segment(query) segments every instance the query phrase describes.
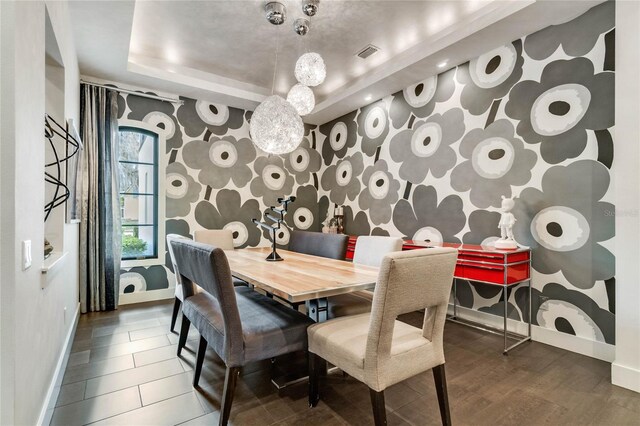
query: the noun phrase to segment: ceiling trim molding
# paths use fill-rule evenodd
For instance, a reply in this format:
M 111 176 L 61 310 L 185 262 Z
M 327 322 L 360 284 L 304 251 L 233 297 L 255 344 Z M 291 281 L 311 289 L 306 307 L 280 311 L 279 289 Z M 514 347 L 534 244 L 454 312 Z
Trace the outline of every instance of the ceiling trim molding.
M 510 16 L 533 4 L 536 0 L 523 0 L 514 2 L 494 2 L 487 6 L 480 9 L 454 25 L 446 27 L 434 36 L 409 48 L 388 60 L 380 66 L 347 83 L 333 91 L 331 95 L 319 102 L 314 110 L 313 115 L 321 112 L 348 97 L 370 87 L 374 84 L 383 80 L 420 62 L 427 58 L 432 62 L 433 74 L 441 71 L 437 71 L 436 64 L 445 58 L 451 64 L 450 68 L 462 62 L 451 63 L 451 59 L 443 57 L 437 58 L 433 56 L 477 32 Z M 400 90 L 407 86 L 403 81 L 402 86 L 397 89 Z M 430 76 L 426 75 L 415 81 L 419 81 Z
M 236 80 L 225 78 L 215 74 L 205 72 L 182 66 L 174 65 L 168 65 L 165 61 L 141 56 L 129 55 L 126 69 L 130 72 L 154 78 L 165 80 L 199 89 L 205 90 L 245 101 L 255 102 L 256 106 L 264 100 L 270 94 L 268 90 L 263 88 Z

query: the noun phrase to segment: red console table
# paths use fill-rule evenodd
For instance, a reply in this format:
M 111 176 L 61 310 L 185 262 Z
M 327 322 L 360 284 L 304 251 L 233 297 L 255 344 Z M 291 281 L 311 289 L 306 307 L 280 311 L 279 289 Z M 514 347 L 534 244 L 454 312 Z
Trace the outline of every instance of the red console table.
M 435 243 L 407 240 L 403 243 L 403 250 L 407 250 L 437 247 L 450 247 L 458 249 L 458 258 L 454 274 L 453 291 L 453 315 L 447 318 L 451 321 L 487 331 L 501 334 L 504 339 L 504 354 L 523 343 L 531 340 L 531 249 L 520 248 L 513 250 L 498 250 L 493 247 L 455 243 Z M 457 311 L 457 279 L 463 279 L 489 285 L 499 286 L 502 288 L 504 304 L 503 321 L 503 329 L 498 331 L 460 318 Z M 507 331 L 508 299 L 508 288 L 524 282 L 528 282 L 528 335 L 521 335 Z M 347 258 L 352 260 L 357 237 L 351 236 L 348 243 Z M 508 347 L 508 339 L 517 341 Z

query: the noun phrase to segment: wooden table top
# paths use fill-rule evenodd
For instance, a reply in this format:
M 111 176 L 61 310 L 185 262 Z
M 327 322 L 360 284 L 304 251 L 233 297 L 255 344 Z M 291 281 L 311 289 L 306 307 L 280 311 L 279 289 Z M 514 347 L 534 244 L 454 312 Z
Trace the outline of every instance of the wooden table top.
M 373 288 L 377 279 L 378 268 L 364 265 L 360 265 L 345 261 L 331 259 L 283 250 L 277 250 L 284 261 L 271 262 L 264 260 L 271 251 L 271 247 L 260 247 L 225 251 L 233 275 L 253 285 L 290 302 L 299 302 Z

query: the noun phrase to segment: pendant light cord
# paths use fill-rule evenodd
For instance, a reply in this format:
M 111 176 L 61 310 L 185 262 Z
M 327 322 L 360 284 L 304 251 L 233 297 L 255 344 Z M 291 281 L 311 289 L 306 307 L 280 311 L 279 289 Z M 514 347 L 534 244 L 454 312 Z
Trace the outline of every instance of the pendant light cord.
M 278 26 L 276 26 L 276 41 L 275 56 L 274 73 L 273 71 L 272 88 L 271 95 L 274 95 L 275 83 L 276 79 L 276 75 L 278 63 L 278 57 L 279 41 L 279 37 Z

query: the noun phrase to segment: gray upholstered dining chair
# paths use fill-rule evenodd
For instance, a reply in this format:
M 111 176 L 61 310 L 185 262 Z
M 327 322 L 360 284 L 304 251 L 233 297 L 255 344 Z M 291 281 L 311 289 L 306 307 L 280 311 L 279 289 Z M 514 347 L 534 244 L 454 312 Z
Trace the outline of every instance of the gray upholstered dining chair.
M 318 232 L 302 231 L 295 230 L 290 232 L 290 236 L 288 248 L 291 251 L 334 259 L 345 260 L 348 242 L 348 236 L 343 234 L 327 234 Z
M 195 241 L 217 246 L 224 250 L 234 250 L 232 230 L 195 230 L 194 235 Z M 173 333 L 183 299 L 183 289 L 177 275 L 175 275 L 175 287 L 174 304 L 170 327 L 170 331 Z M 176 270 L 170 240 L 190 239 L 178 234 L 168 234 L 166 237 L 167 247 L 174 271 Z M 247 285 L 243 280 L 233 277 L 234 286 Z M 198 287 L 196 286 L 194 291 L 198 292 Z
M 402 251 L 403 241 L 400 237 L 380 236 L 359 236 L 356 241 L 353 263 L 379 267 L 384 257 L 389 253 Z M 328 300 L 329 303 L 328 312 L 330 318 L 364 313 L 370 311 L 373 297 L 373 292 L 369 290 L 364 290 L 330 297 Z
M 194 241 L 214 246 L 224 250 L 234 250 L 233 233 L 231 230 L 225 229 L 200 229 L 194 231 Z M 244 286 L 248 285 L 246 282 L 236 277 L 233 277 L 233 282 L 234 286 Z
M 318 376 L 324 362 L 328 361 L 369 387 L 376 426 L 386 424 L 384 393 L 386 388 L 425 371 L 433 370 L 443 425 L 451 423 L 449 410 L 444 365 L 443 336 L 446 313 L 458 251 L 450 248 L 430 248 L 388 254 L 383 260 L 374 292 L 372 312 L 339 318 L 312 325 L 308 328 L 310 381 L 309 386 L 309 403 L 313 408 L 319 400 Z M 399 315 L 425 309 L 425 314 L 422 329 L 406 324 L 396 319 Z
M 183 319 L 178 346 L 178 357 L 186 342 L 189 324 L 193 323 L 201 336 L 196 358 L 193 385 L 198 385 L 207 346 L 211 347 L 225 363 L 226 371 L 219 424 L 226 425 L 229 418 L 237 378 L 241 367 L 250 362 L 273 358 L 288 353 L 307 349 L 306 329 L 313 322 L 306 316 L 246 287 L 234 287 L 227 258 L 223 250 L 209 245 L 183 240 L 172 240 L 172 245 L 177 271 L 184 288 Z M 198 282 L 204 291 L 194 294 L 194 282 Z

